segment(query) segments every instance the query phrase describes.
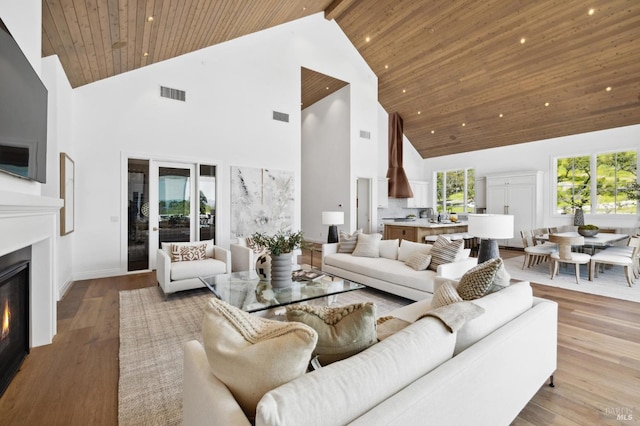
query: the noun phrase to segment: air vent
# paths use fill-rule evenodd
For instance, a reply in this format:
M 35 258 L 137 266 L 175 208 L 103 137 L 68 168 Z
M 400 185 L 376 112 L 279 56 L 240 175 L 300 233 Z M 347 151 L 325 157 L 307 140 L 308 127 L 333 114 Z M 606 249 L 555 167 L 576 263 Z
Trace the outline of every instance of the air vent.
M 169 98 L 172 99 L 180 101 L 186 101 L 186 91 L 177 89 L 169 88 L 170 87 L 161 86 L 160 89 L 160 93 L 161 97 Z
M 278 121 L 287 122 L 288 124 L 289 120 L 289 114 L 284 113 L 275 111 L 273 111 L 273 119 Z
M 370 131 L 360 130 L 360 137 L 366 139 L 371 139 L 371 133 Z

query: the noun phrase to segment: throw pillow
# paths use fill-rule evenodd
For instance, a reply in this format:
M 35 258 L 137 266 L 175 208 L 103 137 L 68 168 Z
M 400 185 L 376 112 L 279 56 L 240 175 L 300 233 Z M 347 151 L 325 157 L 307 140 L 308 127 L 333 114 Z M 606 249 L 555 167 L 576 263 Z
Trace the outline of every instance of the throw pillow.
M 254 417 L 257 404 L 265 393 L 304 374 L 306 370 L 317 341 L 317 333 L 311 328 L 303 324 L 269 320 L 250 314 L 212 297 L 206 305 L 202 331 L 204 346 L 211 372 L 226 385 L 249 419 Z
M 446 238 L 439 235 L 430 252 L 432 256 L 431 262 L 429 266 L 429 270 L 437 271 L 437 267 L 442 264 L 451 263 L 455 261 L 464 248 L 464 241 L 460 240 L 450 241 Z
M 398 254 L 399 243 L 399 239 L 392 240 L 381 240 L 379 248 L 379 257 L 388 258 L 388 259 L 397 260 Z
M 491 287 L 487 293 L 492 293 L 503 289 L 510 285 L 511 280 L 511 276 L 506 270 L 503 261 L 497 272 L 495 276 Z
M 339 232 L 339 238 L 338 253 L 352 253 L 355 248 L 359 234 L 362 234 L 362 229 L 357 229 L 352 235 L 346 232 L 341 230 Z
M 463 301 L 456 289 L 449 280 L 435 290 L 431 303 L 431 308 L 434 309 L 454 303 Z
M 380 241 L 382 238 L 382 234 L 359 234 L 357 239 L 357 243 L 355 248 L 352 253 L 353 256 L 362 257 L 371 257 L 375 258 L 379 257 L 379 249 Z
M 172 244 L 171 256 L 173 262 L 187 261 L 200 260 L 206 259 L 206 244 L 191 245 L 177 244 Z
M 321 365 L 326 365 L 346 358 L 360 352 L 377 342 L 376 323 L 376 308 L 374 304 L 369 302 L 336 307 L 325 307 L 310 305 L 291 305 L 286 308 L 287 321 L 301 322 L 313 328 L 318 333 L 318 340 L 315 352 Z
M 419 271 L 426 270 L 430 263 L 432 258 L 431 254 L 426 254 L 419 252 L 413 252 L 408 258 L 405 262 L 406 265 L 414 269 Z
M 467 271 L 461 278 L 458 284 L 457 289 L 458 293 L 463 300 L 473 300 L 482 297 L 489 292 L 497 272 L 503 262 L 501 258 L 493 258 L 474 267 Z
M 421 253 L 429 254 L 430 250 L 432 249 L 432 245 L 428 244 L 419 243 L 406 240 L 402 240 L 400 244 L 398 255 L 398 261 L 405 262 L 409 256 L 411 254 L 416 251 L 423 252 Z
M 378 319 L 377 322 L 377 335 L 378 341 L 381 341 L 411 324 L 410 322 L 391 316 L 386 316 Z
M 417 320 L 428 317 L 435 317 L 441 320 L 451 333 L 454 333 L 460 330 L 465 324 L 481 315 L 485 312 L 484 308 L 468 301 L 462 301 L 462 302 L 446 305 L 429 311 L 417 319 Z

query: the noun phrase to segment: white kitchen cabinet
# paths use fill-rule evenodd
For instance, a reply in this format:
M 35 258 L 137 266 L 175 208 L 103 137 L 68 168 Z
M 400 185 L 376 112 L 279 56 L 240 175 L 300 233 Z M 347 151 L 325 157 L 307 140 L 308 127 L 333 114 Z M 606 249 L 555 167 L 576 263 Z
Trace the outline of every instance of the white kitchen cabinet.
M 380 208 L 388 208 L 388 178 L 378 178 L 377 187 L 377 198 L 378 196 L 377 207 Z
M 501 240 L 500 244 L 511 247 L 523 247 L 520 231 L 538 228 L 543 216 L 542 211 L 542 171 L 524 171 L 505 174 L 486 175 L 486 205 L 488 214 L 508 214 L 514 216 L 514 238 L 506 240 Z
M 428 182 L 424 181 L 410 181 L 411 188 L 413 192 L 414 197 L 407 199 L 407 208 L 423 208 L 430 207 L 428 197 Z

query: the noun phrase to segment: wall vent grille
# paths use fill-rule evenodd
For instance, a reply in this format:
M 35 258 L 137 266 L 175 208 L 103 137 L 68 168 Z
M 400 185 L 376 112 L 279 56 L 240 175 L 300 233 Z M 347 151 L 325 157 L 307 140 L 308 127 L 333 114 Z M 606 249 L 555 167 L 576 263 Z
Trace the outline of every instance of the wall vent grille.
M 169 88 L 170 87 L 161 86 L 160 89 L 160 93 L 161 97 L 163 97 L 176 100 L 185 102 L 186 100 L 186 91 L 177 89 Z
M 366 139 L 371 139 L 371 133 L 370 131 L 360 130 L 360 137 Z
M 273 120 L 275 120 L 289 123 L 289 114 L 284 113 L 275 111 L 273 111 Z

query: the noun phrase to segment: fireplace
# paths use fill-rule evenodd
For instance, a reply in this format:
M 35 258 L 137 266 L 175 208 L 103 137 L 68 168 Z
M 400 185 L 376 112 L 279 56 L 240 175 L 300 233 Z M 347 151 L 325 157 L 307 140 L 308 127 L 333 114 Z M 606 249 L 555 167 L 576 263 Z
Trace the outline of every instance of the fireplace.
M 0 258 L 0 395 L 2 395 L 17 372 L 29 351 L 29 314 L 30 260 L 24 258 L 26 253 L 30 258 L 30 250 L 22 250 Z

